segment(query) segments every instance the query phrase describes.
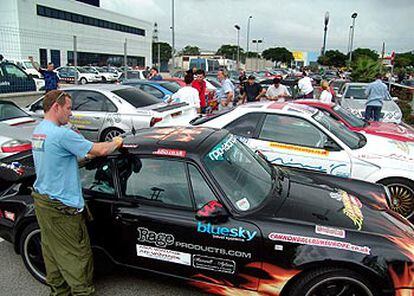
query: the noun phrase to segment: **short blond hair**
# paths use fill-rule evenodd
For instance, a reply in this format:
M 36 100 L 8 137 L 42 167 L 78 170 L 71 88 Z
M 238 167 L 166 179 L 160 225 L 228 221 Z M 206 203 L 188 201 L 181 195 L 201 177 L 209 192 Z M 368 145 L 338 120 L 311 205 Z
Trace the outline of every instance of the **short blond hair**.
M 329 89 L 329 85 L 328 81 L 324 80 L 321 82 L 321 86 L 323 90 L 328 90 Z

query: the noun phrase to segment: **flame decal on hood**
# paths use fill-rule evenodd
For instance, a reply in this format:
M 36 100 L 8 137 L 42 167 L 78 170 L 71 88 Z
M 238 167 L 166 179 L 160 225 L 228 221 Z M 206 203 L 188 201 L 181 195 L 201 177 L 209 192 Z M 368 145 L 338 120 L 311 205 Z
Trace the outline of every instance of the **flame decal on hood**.
M 398 290 L 398 288 L 414 288 L 414 265 L 412 264 L 405 264 L 402 272 L 400 273 L 396 272 L 392 267 L 389 268 L 389 272 L 391 276 L 394 286 L 397 290 L 395 295 L 398 296 L 413 296 L 414 294 L 414 289 L 412 290 L 405 289 L 401 290 Z

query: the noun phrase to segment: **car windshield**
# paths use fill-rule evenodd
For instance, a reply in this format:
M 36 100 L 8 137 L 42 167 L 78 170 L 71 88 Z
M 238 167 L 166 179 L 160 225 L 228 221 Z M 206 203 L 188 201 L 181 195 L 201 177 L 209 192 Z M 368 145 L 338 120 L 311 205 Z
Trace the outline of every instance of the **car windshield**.
M 353 127 L 357 127 L 360 128 L 366 126 L 366 122 L 363 120 L 359 118 L 347 110 L 338 105 L 333 106 L 333 110 L 337 113 L 347 122 Z
M 3 121 L 15 118 L 24 117 L 29 117 L 29 115 L 25 112 L 19 108 L 14 105 L 10 103 L 0 103 L 0 121 Z
M 326 115 L 323 112 L 319 111 L 313 115 L 313 118 L 327 129 L 338 138 L 351 149 L 356 149 L 360 148 L 366 144 L 366 140 L 363 136 L 349 130 L 343 125 L 337 122 L 337 121 Z
M 365 91 L 367 87 L 366 85 L 350 85 L 346 91 L 344 97 L 349 98 L 354 97 L 352 98 L 357 99 L 366 100 L 367 98 L 367 94 L 366 96 Z
M 129 88 L 125 88 L 117 90 L 111 91 L 115 94 L 125 100 L 136 108 L 143 107 L 151 105 L 160 103 L 160 101 L 155 97 L 151 95 L 145 93 L 135 88 L 131 88 L 127 87 Z
M 173 82 L 163 82 L 158 84 L 162 85 L 161 86 L 170 91 L 174 93 L 178 91 L 180 88 L 181 87 L 177 84 Z
M 91 72 L 84 69 L 84 68 L 79 67 L 75 68 L 81 73 L 95 73 L 95 71 Z
M 272 171 L 269 165 L 252 151 L 243 144 L 233 135 L 229 135 L 211 149 L 203 158 L 205 165 L 222 189 L 235 208 L 241 211 L 246 211 L 255 209 L 264 201 L 271 192 L 272 188 Z
M 34 68 L 31 62 L 29 62 L 25 61 L 24 63 L 23 61 L 24 66 L 28 69 L 34 69 Z M 40 67 L 38 63 L 36 62 L 34 62 L 35 66 L 38 68 Z

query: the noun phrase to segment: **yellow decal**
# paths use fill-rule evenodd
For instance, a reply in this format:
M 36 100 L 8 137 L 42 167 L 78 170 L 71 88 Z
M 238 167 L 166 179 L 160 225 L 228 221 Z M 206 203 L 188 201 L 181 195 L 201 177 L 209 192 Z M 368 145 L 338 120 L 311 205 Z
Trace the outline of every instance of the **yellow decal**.
M 311 148 L 307 147 L 299 146 L 292 145 L 279 143 L 275 142 L 271 142 L 270 145 L 270 147 L 275 148 L 289 150 L 303 153 L 307 153 L 322 156 L 327 156 L 329 155 L 329 151 L 323 149 Z
M 343 204 L 344 206 L 343 212 L 346 216 L 352 220 L 357 228 L 357 230 L 361 230 L 363 225 L 363 222 L 364 218 L 361 210 L 362 206 L 362 204 L 358 198 L 354 196 L 349 195 L 346 191 L 342 191 L 341 195 Z

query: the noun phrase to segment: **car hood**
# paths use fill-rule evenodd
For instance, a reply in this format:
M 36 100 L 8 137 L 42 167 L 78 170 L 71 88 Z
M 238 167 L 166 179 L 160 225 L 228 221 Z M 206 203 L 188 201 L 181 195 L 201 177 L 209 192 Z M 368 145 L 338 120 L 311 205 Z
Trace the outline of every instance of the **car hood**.
M 400 122 L 402 114 L 400 109 L 394 101 L 390 100 L 385 100 L 382 107 L 381 112 L 383 115 L 383 120 L 389 122 Z M 352 113 L 360 117 L 363 117 L 363 112 L 365 112 L 366 104 L 367 100 L 363 99 L 343 99 L 341 104 L 343 108 L 351 110 Z
M 38 120 L 32 120 L 24 122 L 20 124 L 14 125 L 12 126 L 4 123 L 0 123 L 0 135 L 7 137 L 8 137 L 19 140 L 30 140 L 34 129 L 36 126 L 40 121 Z
M 403 126 L 399 124 L 392 123 L 376 122 L 370 122 L 370 124 L 362 129 L 367 133 L 381 136 L 391 138 L 402 141 L 414 141 L 414 130 Z
M 362 181 L 341 178 L 324 174 L 303 172 L 296 170 L 290 170 L 289 177 L 289 188 L 287 196 L 280 207 L 276 210 L 273 208 L 273 219 L 283 219 L 300 221 L 300 223 L 326 226 L 348 231 L 360 231 L 384 235 L 395 235 L 400 232 L 403 237 L 407 232 L 414 237 L 414 228 L 409 222 L 393 212 L 388 207 L 386 201 L 386 195 L 384 187 Z M 400 230 L 401 222 L 405 231 Z M 272 208 L 271 203 L 268 208 Z

